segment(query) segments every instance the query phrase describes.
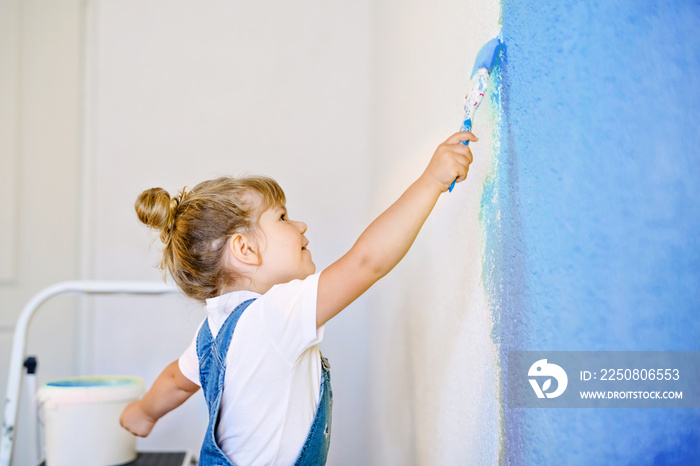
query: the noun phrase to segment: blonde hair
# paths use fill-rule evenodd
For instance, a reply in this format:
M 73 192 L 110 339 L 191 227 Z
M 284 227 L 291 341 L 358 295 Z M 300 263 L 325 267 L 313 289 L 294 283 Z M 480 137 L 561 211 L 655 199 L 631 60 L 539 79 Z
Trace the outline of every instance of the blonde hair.
M 217 296 L 234 285 L 241 276 L 224 263 L 224 253 L 230 236 L 236 233 L 254 234 L 260 214 L 268 208 L 286 204 L 285 194 L 276 181 L 266 177 L 247 177 L 241 178 L 223 177 L 200 183 L 191 190 L 184 189 L 173 199 L 164 188 L 154 188 L 144 191 L 135 202 L 135 209 L 140 221 L 152 228 L 160 231 L 160 238 L 164 245 L 160 267 L 169 272 L 178 286 L 189 296 L 200 301 Z M 262 204 L 255 203 L 250 193 L 258 193 L 262 198 Z

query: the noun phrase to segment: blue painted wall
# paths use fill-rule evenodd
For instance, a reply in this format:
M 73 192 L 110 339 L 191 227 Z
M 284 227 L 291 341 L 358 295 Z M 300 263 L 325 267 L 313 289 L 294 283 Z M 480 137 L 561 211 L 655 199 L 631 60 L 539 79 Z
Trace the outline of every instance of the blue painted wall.
M 700 350 L 700 54 L 700 4 L 697 0 L 651 1 L 549 1 L 502 0 L 502 37 L 507 49 L 495 81 L 501 88 L 492 97 L 499 109 L 497 158 L 484 192 L 481 215 L 487 234 L 484 279 L 494 310 L 494 337 L 499 343 L 503 362 L 508 350 Z M 583 409 L 513 410 L 504 407 L 502 457 L 504 464 L 700 464 L 700 410 Z

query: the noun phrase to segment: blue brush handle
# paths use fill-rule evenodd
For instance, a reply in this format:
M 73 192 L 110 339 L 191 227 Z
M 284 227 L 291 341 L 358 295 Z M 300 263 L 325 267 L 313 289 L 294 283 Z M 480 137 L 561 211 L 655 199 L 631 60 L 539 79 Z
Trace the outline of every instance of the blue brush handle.
M 461 132 L 470 131 L 471 131 L 472 127 L 472 123 L 471 119 L 468 119 L 463 122 L 463 124 L 460 129 Z M 448 191 L 451 193 L 456 183 L 457 178 L 455 178 L 455 179 L 450 186 Z M 468 146 L 470 141 L 466 140 L 468 141 L 463 141 L 462 144 Z
M 465 99 L 464 104 L 464 109 L 465 111 L 463 123 L 460 129 L 463 132 L 471 132 L 472 126 L 472 121 L 475 113 L 480 104 L 481 101 L 487 91 L 489 74 L 487 68 L 482 67 L 476 70 L 477 75 L 471 90 Z M 455 185 L 457 179 L 456 177 L 449 188 L 449 192 L 451 192 Z M 462 144 L 469 145 L 469 141 L 463 141 Z

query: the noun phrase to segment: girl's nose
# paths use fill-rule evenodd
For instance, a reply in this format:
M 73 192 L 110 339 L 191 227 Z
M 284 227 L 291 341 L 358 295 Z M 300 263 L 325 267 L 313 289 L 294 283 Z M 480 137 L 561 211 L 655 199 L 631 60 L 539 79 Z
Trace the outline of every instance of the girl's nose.
M 307 225 L 303 222 L 298 221 L 294 221 L 295 226 L 299 229 L 302 234 L 304 234 L 307 230 Z

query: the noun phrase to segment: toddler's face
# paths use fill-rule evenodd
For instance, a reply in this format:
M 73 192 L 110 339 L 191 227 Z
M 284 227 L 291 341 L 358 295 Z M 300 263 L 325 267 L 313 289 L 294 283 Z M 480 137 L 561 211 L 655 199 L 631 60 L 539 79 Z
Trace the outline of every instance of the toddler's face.
M 285 283 L 295 279 L 303 279 L 314 273 L 316 268 L 311 256 L 311 252 L 306 248 L 309 242 L 304 235 L 308 227 L 303 222 L 293 221 L 287 218 L 287 212 L 285 206 L 275 206 L 266 210 L 261 214 L 258 226 L 262 232 L 261 245 L 262 266 L 272 278 L 275 284 Z

